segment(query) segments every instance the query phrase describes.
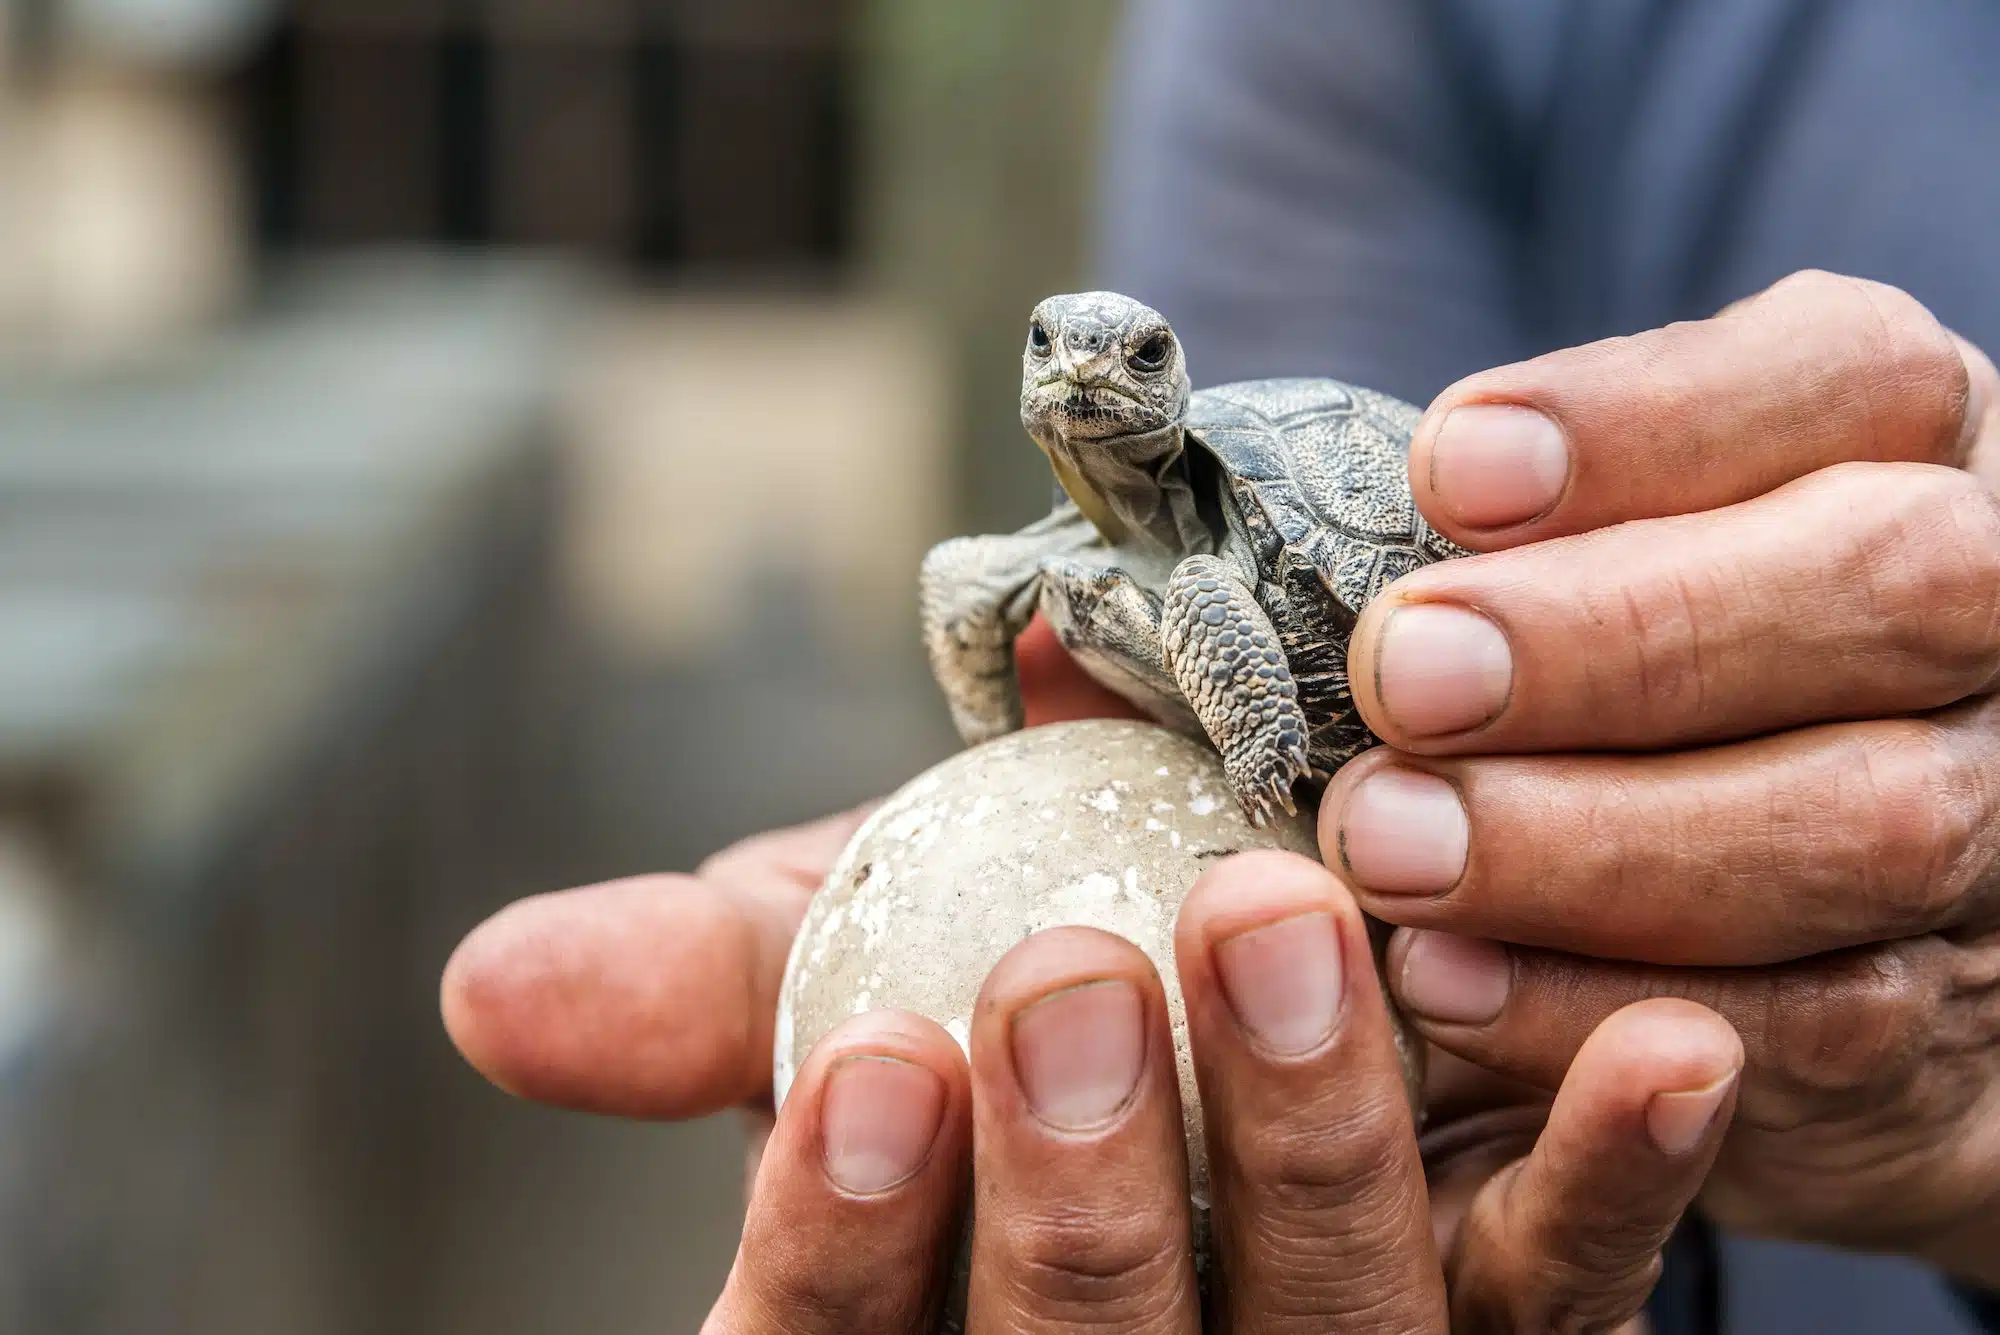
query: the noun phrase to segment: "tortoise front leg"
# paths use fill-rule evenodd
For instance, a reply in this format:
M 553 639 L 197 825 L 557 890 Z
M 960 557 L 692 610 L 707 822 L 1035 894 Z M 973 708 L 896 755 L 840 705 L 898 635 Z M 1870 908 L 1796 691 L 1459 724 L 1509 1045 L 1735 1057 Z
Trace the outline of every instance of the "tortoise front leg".
M 938 545 L 923 561 L 920 578 L 920 613 L 925 649 L 960 736 L 970 746 L 1022 728 L 1024 720 L 1012 647 L 1035 611 L 1043 562 L 1067 552 L 1083 550 L 1100 541 L 1094 528 L 1071 506 L 1015 534 L 957 538 Z
M 1292 786 L 1309 772 L 1308 731 L 1295 684 L 1274 626 L 1241 577 L 1224 560 L 1204 555 L 1187 558 L 1171 578 L 1163 612 L 1163 638 L 1167 666 L 1222 757 L 1239 802 L 1255 826 L 1267 825 L 1277 809 L 1296 814 Z

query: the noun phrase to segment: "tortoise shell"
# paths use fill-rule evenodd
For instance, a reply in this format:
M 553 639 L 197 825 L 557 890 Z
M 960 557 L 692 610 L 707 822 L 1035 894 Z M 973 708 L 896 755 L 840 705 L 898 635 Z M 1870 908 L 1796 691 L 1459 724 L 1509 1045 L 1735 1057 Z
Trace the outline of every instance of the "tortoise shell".
M 1220 498 L 1232 511 L 1230 526 L 1245 540 L 1260 577 L 1258 596 L 1281 636 L 1313 734 L 1309 748 L 1315 770 L 1324 776 L 1375 741 L 1352 708 L 1345 667 L 1346 644 L 1361 610 L 1387 585 L 1427 563 L 1470 554 L 1435 531 L 1416 508 L 1407 480 L 1408 451 L 1421 411 L 1387 395 L 1327 379 L 1299 378 L 1240 382 L 1195 392 L 1186 418 L 1188 439 L 1217 468 Z

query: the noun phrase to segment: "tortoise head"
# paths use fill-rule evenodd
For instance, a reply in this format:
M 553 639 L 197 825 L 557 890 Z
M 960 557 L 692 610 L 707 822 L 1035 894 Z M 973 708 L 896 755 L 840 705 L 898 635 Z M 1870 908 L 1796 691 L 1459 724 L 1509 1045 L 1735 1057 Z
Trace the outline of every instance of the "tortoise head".
M 1050 297 L 1037 306 L 1031 318 L 1024 355 L 1021 407 L 1022 424 L 1049 457 L 1064 488 L 1107 537 L 1117 540 L 1124 525 L 1106 510 L 1107 493 L 1130 487 L 1133 479 L 1178 456 L 1191 388 L 1181 346 L 1166 320 L 1153 309 L 1119 293 L 1091 292 Z
M 1031 318 L 1024 358 L 1021 410 L 1024 427 L 1047 449 L 1053 437 L 1078 442 L 1154 432 L 1179 422 L 1187 409 L 1190 385 L 1181 348 L 1165 318 L 1147 306 L 1116 293 L 1093 292 L 1050 297 L 1037 306 Z

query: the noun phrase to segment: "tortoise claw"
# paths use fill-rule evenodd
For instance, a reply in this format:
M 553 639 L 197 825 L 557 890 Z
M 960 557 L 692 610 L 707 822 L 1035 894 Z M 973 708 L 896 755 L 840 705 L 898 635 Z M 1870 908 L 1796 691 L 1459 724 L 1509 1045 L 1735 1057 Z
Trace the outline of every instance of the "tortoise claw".
M 1231 775 L 1240 806 L 1253 828 L 1264 829 L 1273 823 L 1279 810 L 1294 818 L 1298 815 L 1298 807 L 1291 788 L 1305 768 L 1280 765 L 1264 768 L 1253 776 L 1247 778 L 1235 774 Z

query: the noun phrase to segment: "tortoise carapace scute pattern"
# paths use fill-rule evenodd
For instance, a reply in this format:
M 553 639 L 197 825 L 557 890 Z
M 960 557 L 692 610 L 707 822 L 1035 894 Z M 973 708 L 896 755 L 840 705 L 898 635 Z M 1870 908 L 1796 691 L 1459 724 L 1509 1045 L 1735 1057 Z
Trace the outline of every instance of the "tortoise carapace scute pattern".
M 1406 478 L 1409 441 L 1421 415 L 1415 408 L 1385 395 L 1326 379 L 1281 379 L 1236 383 L 1198 392 L 1191 399 L 1187 429 L 1189 440 L 1215 457 L 1241 516 L 1260 574 L 1258 598 L 1270 611 L 1312 725 L 1312 769 L 1325 776 L 1376 741 L 1354 711 L 1346 674 L 1346 644 L 1362 608 L 1390 584 L 1424 564 L 1469 553 L 1433 530 L 1417 509 Z

